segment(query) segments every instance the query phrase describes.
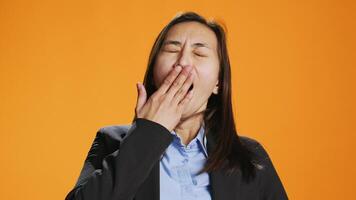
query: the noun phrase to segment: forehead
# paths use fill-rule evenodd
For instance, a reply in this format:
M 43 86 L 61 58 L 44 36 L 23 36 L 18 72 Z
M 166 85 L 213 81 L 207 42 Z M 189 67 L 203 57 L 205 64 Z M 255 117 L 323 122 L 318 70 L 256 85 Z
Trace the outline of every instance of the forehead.
M 209 28 L 205 25 L 198 22 L 183 22 L 175 25 L 171 27 L 166 36 L 165 40 L 178 40 L 182 42 L 186 40 L 191 40 L 191 42 L 204 42 L 215 48 L 216 48 L 217 44 L 217 39 L 215 33 Z

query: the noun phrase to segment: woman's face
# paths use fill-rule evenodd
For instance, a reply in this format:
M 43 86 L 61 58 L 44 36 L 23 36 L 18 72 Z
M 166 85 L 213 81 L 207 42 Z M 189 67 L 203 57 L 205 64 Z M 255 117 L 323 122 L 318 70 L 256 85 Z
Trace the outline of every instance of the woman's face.
M 189 65 L 192 66 L 192 72 L 195 76 L 193 83 L 193 96 L 186 109 L 183 113 L 183 117 L 201 111 L 205 110 L 208 100 L 212 93 L 217 94 L 218 88 L 217 89 L 219 69 L 219 60 L 217 52 L 217 39 L 214 32 L 204 25 L 198 22 L 183 22 L 173 26 L 168 32 L 161 48 L 157 56 L 153 71 L 155 85 L 159 88 L 163 81 L 175 65 L 181 65 L 183 68 Z

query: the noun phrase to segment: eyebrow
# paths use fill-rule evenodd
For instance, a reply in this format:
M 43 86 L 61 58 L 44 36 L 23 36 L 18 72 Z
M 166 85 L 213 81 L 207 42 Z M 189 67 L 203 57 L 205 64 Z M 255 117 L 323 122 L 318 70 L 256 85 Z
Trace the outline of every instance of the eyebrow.
M 174 40 L 168 40 L 164 42 L 163 45 L 167 45 L 172 44 L 178 46 L 182 46 L 181 42 Z M 206 43 L 199 42 L 195 43 L 191 46 L 198 47 L 205 47 L 210 49 L 209 45 Z

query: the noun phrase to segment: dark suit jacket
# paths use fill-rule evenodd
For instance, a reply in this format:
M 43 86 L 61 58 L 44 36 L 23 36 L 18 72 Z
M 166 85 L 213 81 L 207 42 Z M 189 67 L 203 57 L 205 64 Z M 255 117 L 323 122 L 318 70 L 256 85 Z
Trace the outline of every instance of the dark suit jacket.
M 66 200 L 159 200 L 159 171 L 160 169 L 159 164 L 160 158 L 173 139 L 173 135 L 163 126 L 155 122 L 141 118 L 137 118 L 131 125 L 106 126 L 99 129 L 85 161 L 79 177 L 75 186 L 66 196 Z M 209 173 L 211 188 L 212 200 L 284 200 L 288 199 L 287 195 L 272 163 L 267 153 L 262 146 L 256 140 L 243 136 L 239 136 L 244 145 L 251 149 L 259 155 L 261 167 L 257 170 L 256 177 L 252 182 L 246 183 L 242 181 L 241 173 L 236 173 L 232 175 L 228 175 L 221 171 L 216 171 Z M 207 134 L 207 149 L 209 155 L 215 144 L 215 142 L 212 137 Z

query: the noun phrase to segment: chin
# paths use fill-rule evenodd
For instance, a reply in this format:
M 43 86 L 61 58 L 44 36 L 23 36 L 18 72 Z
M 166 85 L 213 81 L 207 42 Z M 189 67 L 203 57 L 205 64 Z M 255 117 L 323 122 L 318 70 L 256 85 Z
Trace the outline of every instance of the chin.
M 194 114 L 199 112 L 199 109 L 195 108 L 193 104 L 190 104 L 189 106 L 189 103 L 183 112 L 181 118 L 183 118 L 183 119 L 188 117 L 194 115 Z M 192 103 L 191 101 L 190 103 Z
M 185 118 L 193 114 L 194 113 L 190 104 L 188 104 L 183 111 L 182 116 L 182 118 Z

